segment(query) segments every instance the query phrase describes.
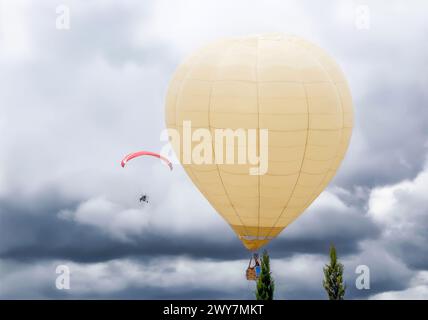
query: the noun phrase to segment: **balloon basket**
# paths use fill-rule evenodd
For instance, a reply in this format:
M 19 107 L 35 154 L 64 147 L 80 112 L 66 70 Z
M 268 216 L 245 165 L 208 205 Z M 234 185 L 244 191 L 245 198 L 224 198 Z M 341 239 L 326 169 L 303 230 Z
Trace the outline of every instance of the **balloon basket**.
M 257 281 L 260 275 L 261 269 L 259 258 L 257 253 L 255 253 L 253 257 L 251 257 L 249 262 L 248 267 L 246 271 L 246 279 L 249 281 Z M 253 266 L 252 264 L 253 261 Z
M 253 267 L 248 267 L 246 271 L 246 279 L 250 281 L 257 281 L 258 277 L 257 277 L 255 268 Z

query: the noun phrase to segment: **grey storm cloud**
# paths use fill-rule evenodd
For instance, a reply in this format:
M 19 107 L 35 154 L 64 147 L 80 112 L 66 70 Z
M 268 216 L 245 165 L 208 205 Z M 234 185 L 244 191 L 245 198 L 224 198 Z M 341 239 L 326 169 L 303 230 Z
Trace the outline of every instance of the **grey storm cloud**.
M 77 211 L 71 210 L 68 214 L 74 218 L 63 218 L 64 208 L 75 208 L 79 205 L 63 198 L 53 190 L 47 190 L 45 194 L 37 195 L 36 200 L 28 199 L 22 203 L 21 195 L 17 194 L 18 201 L 3 201 L 0 210 L 2 217 L 0 228 L 0 255 L 5 258 L 29 260 L 34 259 L 62 258 L 80 262 L 99 262 L 117 258 L 133 256 L 186 255 L 195 258 L 228 259 L 238 259 L 243 257 L 243 247 L 235 238 L 231 229 L 209 208 L 207 203 L 201 198 L 201 210 L 207 211 L 202 213 L 196 210 L 195 220 L 190 222 L 203 231 L 192 230 L 190 224 L 184 224 L 183 229 L 187 232 L 173 231 L 174 227 L 169 224 L 168 207 L 150 208 L 150 212 L 145 218 L 141 209 L 137 211 L 138 218 L 143 221 L 142 228 L 135 231 L 123 228 L 123 233 L 130 235 L 126 239 L 116 236 L 103 221 L 112 219 L 106 212 L 105 206 L 93 208 L 99 216 L 96 221 L 87 219 L 91 212 L 85 210 L 85 220 L 80 220 Z M 296 252 L 320 254 L 327 251 L 331 243 L 336 243 L 339 251 L 350 253 L 357 252 L 360 241 L 377 237 L 381 231 L 376 225 L 355 208 L 348 207 L 333 195 L 328 194 L 320 200 L 334 204 L 312 208 L 289 228 L 286 232 L 267 247 L 274 257 L 288 257 Z M 172 195 L 166 199 L 175 206 L 177 202 Z M 213 235 L 203 235 L 205 229 L 210 229 Z M 193 214 L 187 208 L 183 214 Z M 32 206 L 32 201 L 37 201 L 37 207 Z M 217 237 L 215 233 L 221 233 L 223 237 Z
M 229 227 L 214 211 L 177 164 L 172 174 L 159 164 L 149 161 L 122 170 L 118 162 L 125 153 L 142 148 L 157 151 L 164 145 L 159 138 L 163 125 L 163 101 L 170 77 L 180 61 L 196 47 L 219 37 L 274 31 L 297 34 L 317 43 L 335 57 L 347 76 L 353 95 L 356 123 L 349 151 L 337 175 L 328 188 L 303 215 L 267 246 L 272 258 L 272 268 L 277 281 L 277 298 L 321 299 L 325 297 L 322 287 L 322 267 L 327 262 L 329 245 L 334 243 L 344 264 L 349 298 L 424 296 L 428 281 L 423 283 L 428 267 L 426 243 L 428 206 L 425 193 L 428 188 L 426 162 L 428 139 L 428 101 L 427 88 L 428 46 L 424 38 L 428 28 L 424 13 L 427 5 L 422 1 L 404 5 L 404 1 L 370 3 L 370 30 L 358 30 L 355 25 L 355 2 L 339 1 L 323 4 L 314 1 L 286 2 L 264 1 L 249 7 L 247 1 L 194 1 L 188 3 L 161 1 L 116 1 L 62 2 L 71 9 L 71 30 L 55 30 L 56 1 L 44 1 L 36 6 L 26 2 L 2 4 L 0 24 L 0 135 L 0 298 L 181 298 L 252 298 L 253 287 L 242 278 L 248 255 Z M 54 288 L 55 266 L 59 264 L 69 265 L 72 272 L 72 288 L 68 293 Z M 369 265 L 371 272 L 371 290 L 357 290 L 354 285 L 356 265 Z M 144 207 L 137 200 L 141 192 L 149 192 L 150 204 Z

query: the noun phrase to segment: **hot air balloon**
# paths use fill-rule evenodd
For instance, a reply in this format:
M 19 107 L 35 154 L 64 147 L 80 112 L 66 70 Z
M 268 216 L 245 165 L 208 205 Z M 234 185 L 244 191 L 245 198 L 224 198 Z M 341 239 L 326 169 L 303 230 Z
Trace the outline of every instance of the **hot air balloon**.
M 166 99 L 166 128 L 177 130 L 183 136 L 183 123 L 187 121 L 192 123 L 192 132 L 201 128 L 208 130 L 213 136 L 216 129 L 268 129 L 268 168 L 266 174 L 252 175 L 248 173 L 249 164 L 189 163 L 183 162 L 184 150 L 173 145 L 178 158 L 192 181 L 215 209 L 231 227 L 248 250 L 256 250 L 268 243 L 299 216 L 321 193 L 335 174 L 347 150 L 353 126 L 353 115 L 351 95 L 344 75 L 332 58 L 317 46 L 298 37 L 279 34 L 268 34 L 220 40 L 198 50 L 179 66 L 171 81 Z M 214 140 L 211 149 L 215 153 Z M 261 145 L 258 137 L 257 146 Z

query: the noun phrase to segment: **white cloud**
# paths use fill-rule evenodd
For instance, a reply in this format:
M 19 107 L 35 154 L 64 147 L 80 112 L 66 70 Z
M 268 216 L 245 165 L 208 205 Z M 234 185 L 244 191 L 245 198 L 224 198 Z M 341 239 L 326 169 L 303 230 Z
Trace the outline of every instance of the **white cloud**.
M 31 19 L 29 5 L 29 1 L 25 0 L 9 1 L 0 0 L 0 59 L 4 59 L 10 62 L 13 61 L 24 61 L 30 58 L 33 52 L 30 29 L 31 27 L 30 23 Z
M 327 256 L 311 255 L 296 255 L 287 259 L 272 259 L 271 264 L 272 273 L 276 282 L 277 298 L 287 299 L 287 296 L 293 296 L 293 291 L 307 291 L 309 296 L 315 298 L 319 298 L 323 296 L 322 282 L 323 278 L 323 267 L 327 260 Z
M 413 224 L 417 218 L 428 217 L 428 212 L 424 210 L 428 208 L 428 200 L 427 196 L 428 184 L 428 165 L 424 170 L 418 174 L 416 178 L 412 180 L 407 180 L 391 185 L 381 187 L 377 187 L 372 190 L 369 200 L 369 215 L 378 222 L 382 224 L 386 224 L 391 227 L 396 226 L 395 228 L 402 228 L 404 224 Z M 417 209 L 418 205 L 421 208 Z
M 261 2 L 254 1 L 250 2 L 244 0 L 234 1 L 204 1 L 192 0 L 168 1 L 163 0 L 155 2 L 148 23 L 143 25 L 137 38 L 140 42 L 145 42 L 149 39 L 161 39 L 171 46 L 181 55 L 189 53 L 194 49 L 218 38 L 268 32 L 282 32 L 291 33 L 304 30 L 307 34 L 316 33 L 316 28 L 311 28 L 313 23 L 309 16 L 305 12 L 303 6 L 298 1 L 289 1 L 269 0 Z
M 59 213 L 59 218 L 72 219 L 80 223 L 97 227 L 122 240 L 129 240 L 129 236 L 140 234 L 148 224 L 148 212 L 142 212 L 141 210 L 124 208 L 119 205 L 112 202 L 103 197 L 93 198 L 80 204 L 74 212 L 69 210 L 64 210 Z
M 374 295 L 369 299 L 384 300 L 428 300 L 428 271 L 424 271 L 416 274 L 411 281 L 408 289 L 397 291 L 388 291 Z
M 145 160 L 152 159 L 136 159 L 134 164 L 130 164 L 124 169 L 120 168 L 124 177 L 116 180 L 113 184 L 114 188 L 108 188 L 108 196 L 96 196 L 80 203 L 75 210 L 66 209 L 58 214 L 60 217 L 74 220 L 75 222 L 96 227 L 119 239 L 128 241 L 130 237 L 141 235 L 147 232 L 167 235 L 201 237 L 201 239 L 214 239 L 218 242 L 238 241 L 228 225 L 215 211 L 193 185 L 189 183 L 189 178 L 184 177 L 184 171 L 178 167 L 171 172 L 165 168 L 163 164 L 157 163 L 149 165 Z M 146 190 L 149 198 L 149 203 L 140 203 L 138 199 L 141 193 Z
M 428 240 L 428 235 L 426 231 L 428 227 L 428 200 L 427 196 L 428 184 L 428 165 L 425 169 L 418 174 L 413 180 L 405 180 L 396 184 L 376 188 L 370 193 L 368 215 L 381 227 L 383 234 L 382 239 L 391 252 L 393 252 L 399 256 L 411 266 L 419 268 L 428 268 L 426 258 L 428 251 L 426 244 Z
M 183 257 L 172 257 L 170 258 L 158 258 L 147 260 L 132 260 L 128 259 L 114 260 L 106 262 L 81 264 L 68 261 L 51 261 L 39 262 L 35 264 L 11 263 L 0 262 L 0 266 L 3 270 L 0 297 L 13 297 L 20 294 L 21 290 L 25 289 L 33 298 L 35 293 L 40 294 L 40 288 L 50 288 L 53 292 L 56 276 L 55 269 L 58 264 L 69 266 L 71 276 L 70 281 L 70 290 L 65 293 L 70 297 L 109 297 L 123 290 L 142 289 L 153 290 L 164 297 L 200 290 L 221 292 L 231 298 L 252 298 L 256 283 L 245 280 L 245 272 L 248 261 L 244 260 L 221 261 L 205 260 L 196 260 Z M 276 259 L 270 260 L 277 285 L 275 296 L 279 299 L 296 297 L 296 292 L 316 292 L 319 297 L 323 297 L 321 284 L 323 259 L 316 256 L 300 256 L 282 260 Z M 151 298 L 147 295 L 139 298 Z M 20 282 L 22 286 L 15 285 Z

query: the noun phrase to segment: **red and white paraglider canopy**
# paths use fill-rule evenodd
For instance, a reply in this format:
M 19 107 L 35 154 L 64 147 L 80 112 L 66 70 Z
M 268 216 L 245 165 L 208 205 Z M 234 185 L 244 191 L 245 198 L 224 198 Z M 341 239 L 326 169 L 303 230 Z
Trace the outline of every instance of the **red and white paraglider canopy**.
M 172 164 L 168 159 L 159 154 L 148 151 L 139 151 L 126 155 L 121 162 L 121 166 L 124 167 L 128 161 L 141 156 L 151 156 L 156 157 L 162 160 L 169 166 L 170 170 L 172 170 L 173 169 Z

